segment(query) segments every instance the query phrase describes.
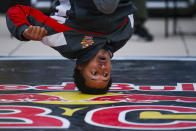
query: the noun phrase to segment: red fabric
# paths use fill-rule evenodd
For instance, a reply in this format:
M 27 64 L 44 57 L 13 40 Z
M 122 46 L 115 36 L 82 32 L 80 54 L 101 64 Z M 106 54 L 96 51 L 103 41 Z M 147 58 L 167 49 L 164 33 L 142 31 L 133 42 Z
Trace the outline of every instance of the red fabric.
M 66 31 L 73 30 L 73 29 L 69 27 L 59 23 L 55 20 L 47 16 L 38 10 L 31 7 L 21 5 L 17 5 L 12 7 L 8 10 L 8 15 L 11 20 L 17 27 L 23 24 L 25 24 L 30 25 L 30 24 L 27 19 L 26 17 L 29 16 L 31 16 L 35 18 L 36 20 L 37 21 L 42 23 L 50 27 L 56 31 L 57 32 L 62 32 Z
M 126 23 L 128 22 L 128 17 L 121 25 L 120 23 L 120 27 L 121 27 Z
M 15 7 L 11 7 L 8 11 L 7 13 L 9 18 L 10 18 L 10 19 L 17 27 L 23 24 L 25 24 L 30 25 L 30 24 L 26 18 L 27 12 L 27 8 L 23 8 L 21 7 L 23 10 L 20 9 L 20 6 L 13 6 Z
M 76 29 L 74 30 L 76 30 L 83 33 L 87 34 L 98 35 L 108 35 L 105 33 L 101 33 L 89 32 L 84 31 Z

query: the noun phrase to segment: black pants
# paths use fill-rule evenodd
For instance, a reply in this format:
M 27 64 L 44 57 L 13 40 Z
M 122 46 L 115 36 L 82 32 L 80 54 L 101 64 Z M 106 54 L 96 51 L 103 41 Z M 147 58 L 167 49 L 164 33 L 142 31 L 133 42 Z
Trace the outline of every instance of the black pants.
M 142 26 L 144 24 L 148 17 L 148 14 L 146 4 L 146 0 L 133 0 L 134 3 L 138 10 L 137 11 L 134 15 L 134 21 L 136 28 L 138 26 Z

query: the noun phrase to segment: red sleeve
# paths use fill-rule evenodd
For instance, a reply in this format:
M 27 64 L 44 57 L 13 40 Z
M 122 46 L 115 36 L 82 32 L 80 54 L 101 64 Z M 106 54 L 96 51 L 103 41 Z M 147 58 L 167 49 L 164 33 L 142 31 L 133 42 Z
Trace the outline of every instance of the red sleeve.
M 30 25 L 45 27 L 48 31 L 49 33 L 47 34 L 53 34 L 58 32 L 62 32 L 71 30 L 73 29 L 69 27 L 59 23 L 55 20 L 47 16 L 38 10 L 28 6 L 21 5 L 17 5 L 10 8 L 7 13 L 7 25 L 9 30 L 12 34 L 14 36 L 20 40 L 25 40 L 21 35 L 26 28 Z
M 17 5 L 12 7 L 8 10 L 7 14 L 10 19 L 17 27 L 22 25 L 25 24 L 29 26 L 30 24 L 27 19 L 27 18 L 25 17 L 29 15 L 31 11 L 31 7 L 21 5 Z

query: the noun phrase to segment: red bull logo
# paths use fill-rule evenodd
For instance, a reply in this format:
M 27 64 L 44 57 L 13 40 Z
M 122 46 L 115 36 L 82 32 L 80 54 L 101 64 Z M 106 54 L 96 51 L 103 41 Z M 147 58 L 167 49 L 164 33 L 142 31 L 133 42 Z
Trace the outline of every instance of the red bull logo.
M 0 129 L 14 129 L 19 128 L 23 131 L 30 129 L 41 129 L 45 130 L 50 129 L 66 129 L 75 130 L 73 126 L 78 125 L 77 119 L 81 122 L 80 128 L 85 127 L 85 130 L 90 130 L 97 127 L 106 131 L 115 129 L 116 130 L 128 129 L 129 130 L 184 130 L 188 129 L 192 130 L 196 130 L 196 97 L 194 96 L 196 87 L 196 83 L 179 83 L 175 86 L 172 85 L 168 86 L 144 86 L 125 83 L 114 83 L 107 94 L 99 95 L 95 95 L 83 94 L 78 91 L 74 83 L 68 82 L 64 82 L 60 85 L 38 85 L 34 86 L 26 85 L 0 85 L 0 120 L 1 118 Z
M 148 86 L 142 85 L 137 85 L 126 83 L 113 83 L 111 89 L 110 87 L 110 91 L 126 91 L 133 90 L 150 91 L 196 91 L 196 83 L 176 83 L 178 84 L 174 86 L 168 85 L 162 85 L 154 86 L 146 85 Z M 17 90 L 36 90 L 53 91 L 76 91 L 77 89 L 77 88 L 74 83 L 70 82 L 64 82 L 60 85 L 40 85 L 36 86 L 24 85 L 0 85 L 0 90 L 6 91 Z
M 93 104 L 100 104 L 117 103 L 121 102 L 138 103 L 152 103 L 166 101 L 184 102 L 187 103 L 195 103 L 196 101 L 196 97 L 191 97 L 175 96 L 157 95 L 137 94 L 128 94 L 112 93 L 114 94 L 109 93 L 105 95 L 100 96 L 94 95 L 85 95 L 77 93 L 69 92 L 52 92 L 54 93 L 48 92 L 50 93 L 30 94 L 19 94 L 21 95 L 15 94 L 6 94 L 0 95 L 0 102 L 2 103 L 21 102 L 38 102 L 50 104 L 56 104 L 54 103 L 63 104 L 88 104 L 86 105 Z

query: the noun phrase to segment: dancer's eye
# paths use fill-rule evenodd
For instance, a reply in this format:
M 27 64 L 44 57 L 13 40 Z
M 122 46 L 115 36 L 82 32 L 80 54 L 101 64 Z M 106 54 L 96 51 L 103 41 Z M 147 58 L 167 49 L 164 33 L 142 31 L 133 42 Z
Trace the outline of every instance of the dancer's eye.
M 107 77 L 108 75 L 108 73 L 104 73 L 104 75 L 102 76 Z
M 98 72 L 91 72 L 91 74 L 95 76 L 97 73 Z

